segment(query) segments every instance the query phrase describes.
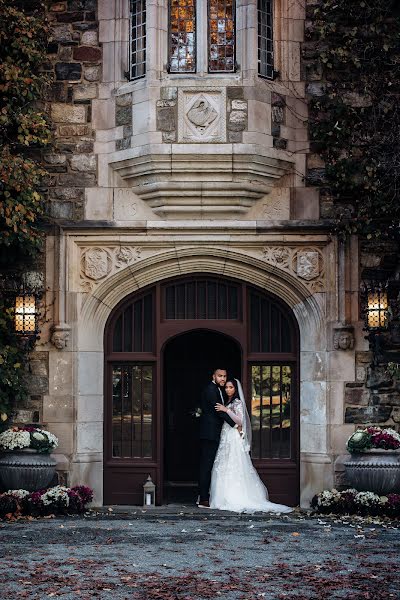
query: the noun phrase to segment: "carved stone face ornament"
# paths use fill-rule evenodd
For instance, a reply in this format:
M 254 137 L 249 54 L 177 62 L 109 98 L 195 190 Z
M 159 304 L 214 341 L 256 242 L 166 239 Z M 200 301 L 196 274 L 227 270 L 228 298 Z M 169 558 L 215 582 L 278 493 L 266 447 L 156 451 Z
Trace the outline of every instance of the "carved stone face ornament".
M 69 326 L 67 325 L 57 325 L 53 327 L 53 332 L 51 338 L 51 342 L 57 350 L 62 350 L 67 347 L 70 335 Z
M 344 351 L 353 349 L 354 345 L 354 334 L 352 329 L 347 328 L 345 329 L 337 329 L 334 331 L 333 346 L 335 350 L 344 350 Z

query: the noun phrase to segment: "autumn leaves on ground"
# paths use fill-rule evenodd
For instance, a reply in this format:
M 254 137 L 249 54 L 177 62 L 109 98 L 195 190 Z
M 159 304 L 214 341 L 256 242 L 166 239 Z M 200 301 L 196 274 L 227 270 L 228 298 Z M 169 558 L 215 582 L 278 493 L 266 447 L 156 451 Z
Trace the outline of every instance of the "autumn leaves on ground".
M 100 598 L 151 600 L 189 600 L 218 598 L 241 600 L 289 598 L 295 600 L 350 598 L 354 600 L 364 598 L 383 599 L 398 598 L 399 582 L 398 566 L 399 532 L 395 525 L 370 518 L 365 520 L 349 519 L 344 522 L 337 518 L 309 519 L 302 515 L 275 517 L 225 517 L 200 514 L 146 517 L 137 513 L 104 517 L 93 512 L 89 517 L 0 523 L 2 600 L 25 598 L 33 599 L 62 598 L 66 600 Z

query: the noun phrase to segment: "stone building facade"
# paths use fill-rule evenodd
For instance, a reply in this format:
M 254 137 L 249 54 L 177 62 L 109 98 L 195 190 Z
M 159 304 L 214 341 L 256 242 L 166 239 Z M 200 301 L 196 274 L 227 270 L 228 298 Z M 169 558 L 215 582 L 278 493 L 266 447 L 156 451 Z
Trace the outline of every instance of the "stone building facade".
M 314 70 L 311 75 L 303 59 L 306 8 L 301 0 L 275 0 L 271 17 L 269 1 L 238 0 L 232 17 L 229 1 L 215 6 L 226 14 L 217 27 L 225 34 L 234 19 L 235 43 L 234 64 L 225 57 L 224 70 L 211 70 L 213 39 L 208 43 L 212 11 L 206 0 L 197 0 L 195 51 L 188 41 L 185 50 L 197 64 L 185 62 L 187 71 L 176 72 L 174 57 L 180 60 L 171 31 L 175 10 L 188 10 L 193 3 L 147 0 L 145 18 L 142 4 L 124 0 L 69 0 L 48 3 L 52 30 L 47 68 L 54 78 L 48 101 L 56 136 L 55 148 L 44 158 L 49 172 L 49 211 L 57 226 L 46 242 L 46 316 L 31 367 L 32 403 L 21 412 L 21 420 L 38 419 L 60 438 L 58 469 L 70 484 L 83 483 L 94 487 L 96 504 L 120 501 L 106 487 L 117 489 L 123 479 L 135 488 L 130 501 L 140 502 L 141 486 L 149 472 L 155 481 L 160 503 L 169 460 L 165 449 L 168 411 L 164 403 L 167 369 L 163 355 L 171 339 L 197 330 L 218 334 L 239 347 L 236 367 L 249 396 L 254 392 L 253 367 L 292 364 L 292 449 L 276 470 L 272 498 L 279 498 L 279 481 L 283 481 L 291 460 L 298 470 L 292 481 L 295 500 L 307 507 L 312 495 L 335 484 L 335 460 L 344 453 L 346 439 L 356 424 L 370 419 L 392 423 L 392 409 L 370 407 L 370 393 L 364 385 L 369 357 L 359 310 L 360 248 L 356 238 L 342 244 L 331 232 L 327 203 L 321 202 L 318 189 L 306 185 L 307 172 L 316 175 L 323 165 L 309 147 L 307 128 L 307 98 L 318 89 Z M 257 291 L 292 320 L 295 343 L 289 351 L 259 353 L 250 348 L 251 322 L 244 323 L 241 335 L 223 319 L 192 317 L 185 329 L 186 316 L 168 321 L 163 311 L 164 285 L 208 280 Z M 107 437 L 114 435 L 109 420 L 124 420 L 115 408 L 107 368 L 120 377 L 125 364 L 140 369 L 154 365 L 151 396 L 154 450 L 130 461 L 110 455 Z M 117 336 L 116 318 L 128 301 L 137 302 L 151 289 L 155 290 L 153 326 L 164 332 L 153 349 L 131 347 L 118 358 L 109 336 Z M 145 72 L 136 78 L 130 57 L 140 26 L 139 12 L 146 25 Z M 265 77 L 260 74 L 269 56 L 260 52 L 260 30 L 273 46 L 273 67 Z M 274 458 L 260 456 L 257 465 L 267 482 Z M 103 473 L 112 463 L 115 468 L 108 478 Z M 132 32 L 132 10 L 139 26 Z M 356 409 L 367 407 L 364 416 Z

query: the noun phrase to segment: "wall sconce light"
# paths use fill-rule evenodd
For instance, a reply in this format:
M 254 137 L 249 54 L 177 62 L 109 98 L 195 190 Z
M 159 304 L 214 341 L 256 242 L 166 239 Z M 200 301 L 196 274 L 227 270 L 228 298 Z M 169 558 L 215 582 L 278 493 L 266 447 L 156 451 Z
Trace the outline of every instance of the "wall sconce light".
M 37 329 L 37 320 L 36 299 L 34 295 L 23 295 L 15 297 L 15 331 L 20 334 L 34 334 Z
M 143 486 L 143 506 L 146 507 L 155 507 L 155 493 L 156 487 L 152 480 L 150 475 L 148 475 L 148 477 L 146 481 Z
M 376 329 L 383 329 L 387 327 L 388 313 L 388 299 L 387 290 L 380 286 L 369 289 L 367 293 L 367 327 L 369 330 Z
M 373 357 L 372 367 L 378 366 L 384 359 L 384 347 L 383 349 L 384 340 L 382 335 L 388 326 L 388 295 L 387 291 L 388 281 L 363 281 L 361 288 L 362 311 L 364 318 L 365 326 L 364 330 L 368 332 L 366 338 L 369 342 Z

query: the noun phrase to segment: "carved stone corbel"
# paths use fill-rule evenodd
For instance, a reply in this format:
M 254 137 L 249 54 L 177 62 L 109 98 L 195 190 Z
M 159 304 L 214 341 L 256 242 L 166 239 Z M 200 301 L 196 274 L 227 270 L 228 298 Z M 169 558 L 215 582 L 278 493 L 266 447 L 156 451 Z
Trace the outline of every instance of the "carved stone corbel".
M 354 336 L 354 327 L 349 325 L 341 325 L 334 328 L 333 333 L 333 346 L 334 350 L 342 350 L 344 351 L 353 349 L 355 341 Z
M 65 323 L 60 323 L 62 324 L 54 325 L 52 328 L 51 342 L 55 347 L 56 349 L 60 350 L 64 350 L 68 345 L 70 334 L 70 326 Z

